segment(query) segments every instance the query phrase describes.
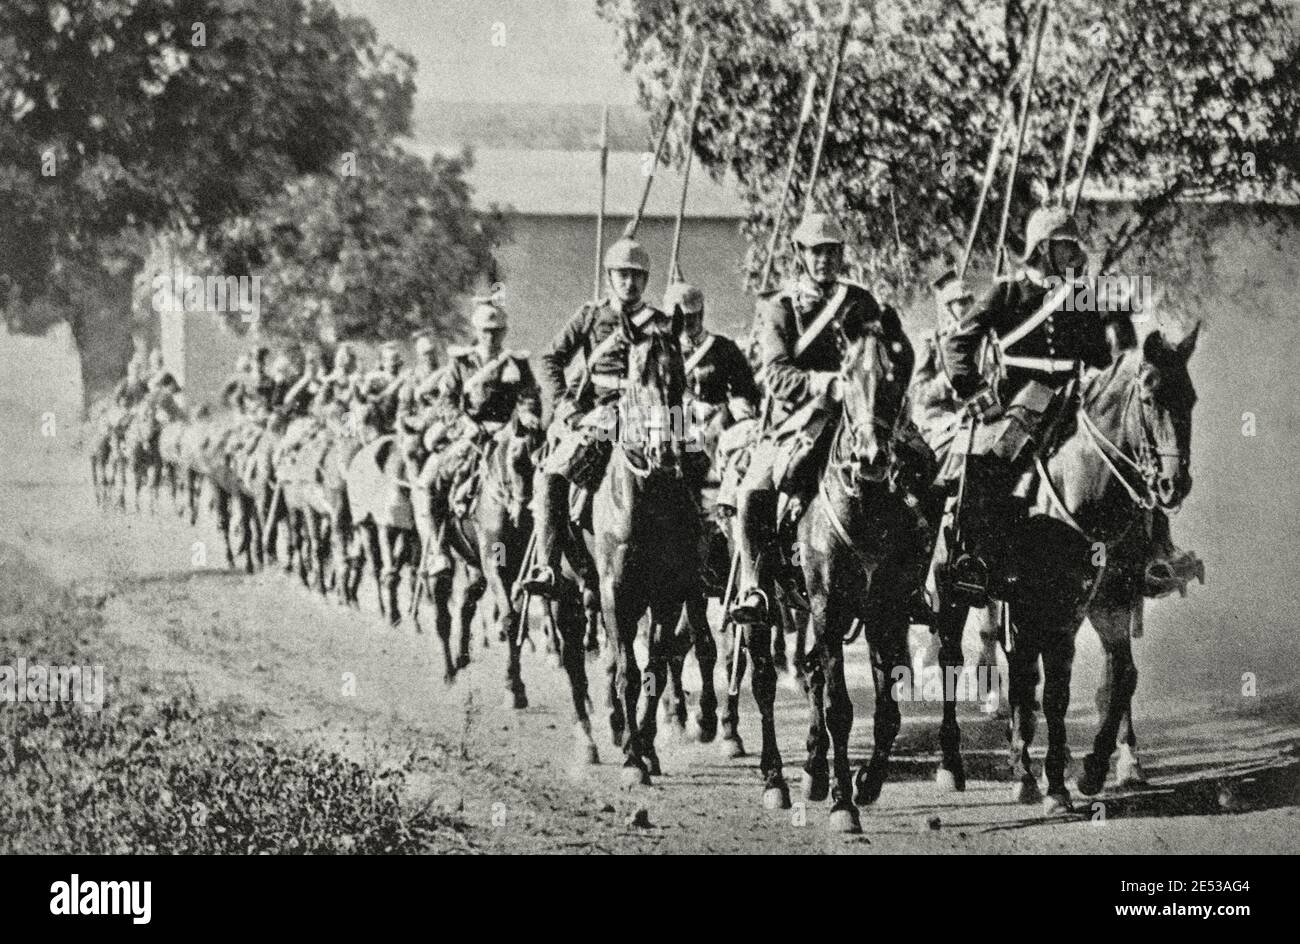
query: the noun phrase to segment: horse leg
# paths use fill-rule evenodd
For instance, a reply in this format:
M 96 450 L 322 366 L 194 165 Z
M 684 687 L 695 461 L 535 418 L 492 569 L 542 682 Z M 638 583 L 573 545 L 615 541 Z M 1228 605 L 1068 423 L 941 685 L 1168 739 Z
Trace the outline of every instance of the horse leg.
M 994 676 L 998 666 L 997 653 L 1000 640 L 1000 621 L 1002 604 L 996 602 L 975 612 L 981 648 L 976 667 L 982 669 L 990 676 Z M 997 717 L 1004 714 L 1000 686 L 991 686 L 985 694 L 981 703 L 981 712 Z
M 848 627 L 837 625 L 838 620 L 823 620 L 824 631 L 816 633 L 825 680 L 827 701 L 826 720 L 833 750 L 831 788 L 832 806 L 827 826 L 833 832 L 856 833 L 861 831 L 858 811 L 852 800 L 851 778 L 849 758 L 849 739 L 853 717 L 853 707 L 848 693 L 844 671 L 843 639 Z
M 575 761 L 578 766 L 594 765 L 599 763 L 597 747 L 592 734 L 592 727 L 588 709 L 589 700 L 586 667 L 585 638 L 586 622 L 583 603 L 578 587 L 566 578 L 558 582 L 556 601 L 548 601 L 547 606 L 560 637 L 562 665 L 568 677 L 574 710 L 576 747 Z
M 663 716 L 663 722 L 671 727 L 679 738 L 685 739 L 687 716 L 686 695 L 683 679 L 686 658 L 691 646 L 691 637 L 684 605 L 678 623 L 672 633 L 668 633 L 665 640 L 667 680 L 666 687 L 662 692 L 659 706 Z
M 486 583 L 481 570 L 465 564 L 466 578 L 462 590 L 458 608 L 457 629 L 458 650 L 457 661 L 458 668 L 463 668 L 469 665 L 474 631 L 475 614 L 486 589 Z M 512 701 L 523 701 L 512 706 L 519 708 L 527 707 L 526 699 L 522 694 L 522 684 L 520 684 L 518 699 L 511 695 Z M 515 691 L 514 685 L 508 685 L 511 692 Z M 516 661 L 518 656 L 517 650 L 515 655 Z
M 387 618 L 387 613 L 380 574 L 382 567 L 382 553 L 380 549 L 380 535 L 377 527 L 368 517 L 364 522 L 357 524 L 358 535 L 364 558 L 363 571 L 367 564 L 373 577 L 376 593 L 376 601 L 381 616 Z
M 1089 796 L 1099 793 L 1104 786 L 1111 754 L 1120 745 L 1121 757 L 1117 772 L 1117 780 L 1121 786 L 1143 782 L 1140 765 L 1132 752 L 1133 735 L 1130 723 L 1126 724 L 1137 683 L 1137 670 L 1132 655 L 1127 607 L 1113 608 L 1093 607 L 1089 613 L 1089 617 L 1101 640 L 1105 658 L 1105 671 L 1097 695 L 1097 708 L 1101 720 L 1093 742 L 1092 750 L 1084 759 L 1084 770 L 1078 781 L 1080 792 Z M 1122 744 L 1119 737 L 1122 726 L 1127 728 Z
M 776 738 L 774 711 L 777 682 L 777 671 L 772 652 L 772 627 L 752 624 L 746 627 L 747 647 L 752 662 L 751 685 L 753 696 L 759 711 L 761 734 L 760 770 L 764 784 L 762 802 L 765 809 L 786 809 L 790 807 L 789 789 L 783 774 L 783 765 Z
M 1039 651 L 1024 627 L 1018 627 L 1017 637 L 1008 658 L 1009 681 L 1008 694 L 1010 705 L 1010 765 L 1013 778 L 1012 797 L 1015 802 L 1023 804 L 1037 804 L 1042 798 L 1036 779 L 1033 774 L 1030 750 L 1036 727 L 1036 714 L 1035 693 L 1039 679 L 1038 664 Z
M 606 624 L 613 636 L 615 684 L 620 709 L 627 725 L 623 746 L 624 756 L 623 783 L 628 786 L 650 784 L 650 775 L 644 759 L 638 722 L 638 698 L 641 686 L 641 675 L 633 645 L 637 635 L 639 616 L 645 611 L 647 602 L 634 592 L 634 588 L 616 583 L 613 578 L 602 579 L 602 602 L 606 617 Z
M 223 489 L 217 489 L 215 496 L 215 506 L 217 525 L 223 539 L 226 558 L 228 566 L 233 569 L 235 565 L 235 556 L 230 537 L 231 523 L 230 494 Z
M 737 694 L 732 695 L 730 681 L 721 722 L 722 735 L 719 743 L 722 756 L 727 759 L 736 759 L 746 756 L 744 744 L 738 729 L 739 721 L 739 692 L 748 668 L 748 651 L 745 645 L 741 628 L 734 623 L 730 624 L 727 666 L 729 681 L 733 664 L 735 665 L 734 687 Z M 740 647 L 739 653 L 735 652 L 736 647 Z
M 709 743 L 716 738 L 718 723 L 715 677 L 718 649 L 707 618 L 707 599 L 701 594 L 696 594 L 687 599 L 684 613 L 696 658 L 701 681 L 701 689 L 692 726 L 693 737 L 701 743 Z
M 1070 685 L 1075 648 L 1073 627 L 1058 625 L 1052 627 L 1042 653 L 1044 676 L 1043 708 L 1048 734 L 1048 748 L 1044 766 L 1047 785 L 1046 813 L 1053 814 L 1072 811 L 1073 807 L 1065 782 L 1065 774 L 1069 756 L 1066 725 L 1066 715 L 1069 707 Z M 1115 734 L 1111 731 L 1108 744 L 1115 744 Z
M 435 630 L 444 656 L 444 681 L 450 685 L 461 666 L 453 654 L 451 644 L 452 632 L 451 600 L 453 592 L 453 578 L 450 572 L 435 576 L 425 575 L 424 579 L 428 582 L 430 601 L 435 611 Z
M 587 588 L 582 591 L 582 596 L 584 615 L 584 646 L 586 651 L 593 653 L 598 652 L 601 646 L 600 635 L 601 610 L 599 593 L 593 589 Z
M 398 545 L 401 539 L 399 530 L 387 525 L 379 525 L 382 536 L 380 544 L 382 566 L 379 579 L 389 624 L 394 627 L 401 623 L 401 613 L 398 603 L 397 587 L 399 576 L 401 547 Z
M 957 717 L 956 687 L 944 684 L 942 718 L 939 736 L 942 757 L 935 784 L 940 792 L 960 792 L 965 790 L 965 776 L 961 750 L 961 737 Z M 936 630 L 939 640 L 940 677 L 945 680 L 959 677 L 963 665 L 962 636 L 969 608 L 960 604 L 945 603 L 937 616 Z
M 187 503 L 189 522 L 191 527 L 197 526 L 200 495 L 202 480 L 198 473 L 193 470 L 187 470 Z
M 652 776 L 659 776 L 662 772 L 655 744 L 658 730 L 658 712 L 660 701 L 669 683 L 669 673 L 671 634 L 675 629 L 681 608 L 657 601 L 651 608 L 648 642 L 648 657 L 645 671 L 642 676 L 640 717 L 637 726 L 642 753 L 648 773 Z
M 907 666 L 907 637 L 908 631 L 907 600 L 897 601 L 901 609 L 896 609 L 888 618 L 890 625 L 879 627 L 870 640 L 874 690 L 873 752 L 870 761 L 861 765 L 855 779 L 855 802 L 860 806 L 870 805 L 878 800 L 888 773 L 888 763 L 894 741 L 901 727 L 901 714 L 896 696 L 894 674 L 897 668 Z
M 825 717 L 825 677 L 818 653 L 813 653 L 814 658 L 808 662 L 805 676 L 807 686 L 806 691 L 809 707 L 809 729 L 806 742 L 807 756 L 803 769 L 804 773 L 800 791 L 806 801 L 823 802 L 829 795 L 829 766 L 828 755 L 830 746 Z

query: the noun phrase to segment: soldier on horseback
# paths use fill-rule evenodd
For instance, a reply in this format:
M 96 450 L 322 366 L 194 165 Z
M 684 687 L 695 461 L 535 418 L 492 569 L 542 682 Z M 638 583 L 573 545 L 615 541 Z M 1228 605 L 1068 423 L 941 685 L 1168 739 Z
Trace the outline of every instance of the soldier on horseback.
M 681 313 L 683 327 L 681 341 L 688 387 L 687 411 L 692 426 L 706 430 L 705 442 L 715 442 L 720 434 L 736 422 L 756 416 L 760 396 L 749 362 L 736 344 L 730 338 L 708 331 L 704 324 L 705 297 L 701 289 L 687 283 L 679 282 L 669 286 L 664 299 L 664 311 L 670 314 Z
M 844 235 L 834 220 L 827 214 L 808 213 L 792 237 L 803 273 L 783 289 L 761 302 L 758 315 L 764 379 L 771 415 L 753 453 L 736 495 L 740 560 L 739 592 L 730 614 L 737 623 L 763 624 L 771 622 L 768 590 L 774 577 L 770 561 L 777 531 L 778 492 L 795 495 L 807 481 L 817 478 L 807 470 L 819 466 L 839 415 L 840 336 L 854 340 L 870 329 L 880 330 L 890 358 L 903 376 L 911 373 L 911 348 L 895 311 L 880 306 L 870 292 L 859 285 L 838 279 L 843 265 Z
M 976 424 L 966 462 L 964 491 L 956 525 L 960 546 L 948 548 L 948 563 L 942 572 L 944 583 L 964 601 L 980 607 L 992 596 L 1004 597 L 1016 579 L 1002 553 L 1008 529 L 1027 514 L 1034 481 L 1033 461 L 1053 421 L 1066 406 L 1082 366 L 1103 367 L 1112 360 L 1103 319 L 1094 311 L 1061 311 L 1062 291 L 1083 277 L 1089 260 L 1075 225 L 1065 208 L 1051 206 L 1035 210 L 1028 220 L 1022 269 L 1012 278 L 998 283 L 942 341 L 942 360 L 955 393 Z M 982 367 L 984 346 L 1001 357 L 1001 379 L 991 383 Z
M 116 386 L 113 393 L 113 400 L 117 406 L 129 411 L 135 407 L 147 394 L 149 390 L 147 381 L 142 373 L 139 361 L 134 359 L 128 363 L 126 374 Z
M 451 565 L 447 552 L 446 528 L 456 504 L 456 494 L 470 481 L 475 463 L 492 443 L 519 427 L 534 428 L 540 425 L 540 393 L 528 360 L 527 352 L 507 350 L 503 344 L 508 325 L 506 312 L 491 298 L 478 298 L 470 320 L 477 339 L 473 346 L 449 348 L 450 361 L 439 382 L 439 394 L 451 414 L 444 417 L 440 449 L 434 452 L 421 469 L 414 488 L 427 496 L 427 501 L 418 500 L 417 508 L 430 510 L 433 540 L 427 572 L 434 577 L 446 572 Z
M 603 262 L 611 295 L 594 303 L 586 303 L 571 318 L 542 357 L 542 382 L 553 412 L 548 434 L 550 453 L 542 468 L 542 485 L 537 496 L 537 563 L 526 576 L 524 585 L 530 592 L 545 596 L 554 595 L 560 562 L 561 538 L 567 531 L 569 484 L 590 485 L 602 476 L 612 448 L 607 432 L 615 427 L 618 400 L 626 378 L 629 346 L 654 322 L 668 327 L 669 316 L 645 303 L 642 297 L 648 280 L 650 261 L 647 251 L 633 239 L 623 238 L 608 247 Z M 573 384 L 566 383 L 565 370 L 581 353 L 585 359 L 584 371 Z

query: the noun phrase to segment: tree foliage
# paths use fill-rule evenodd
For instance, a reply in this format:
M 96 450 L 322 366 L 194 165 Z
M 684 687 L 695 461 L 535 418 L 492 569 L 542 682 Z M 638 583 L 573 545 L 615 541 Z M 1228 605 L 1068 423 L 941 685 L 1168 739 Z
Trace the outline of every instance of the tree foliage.
M 1055 0 L 1051 6 L 1013 206 L 1012 235 L 1031 208 L 1054 191 L 1073 105 L 1108 67 L 1113 80 L 1089 174 L 1089 184 L 1132 201 L 1130 213 L 1092 239 L 1109 267 L 1134 249 L 1156 252 L 1187 198 L 1295 197 L 1300 171 L 1300 80 L 1296 44 L 1284 8 L 1271 0 L 1113 0 Z M 857 0 L 816 196 L 855 236 L 866 278 L 899 287 L 936 264 L 966 238 L 992 139 L 1004 113 L 1004 94 L 1027 58 L 1034 0 Z M 820 110 L 843 4 L 837 0 L 597 0 L 602 15 L 620 26 L 627 66 L 637 75 L 644 103 L 659 115 L 669 95 L 685 96 L 690 85 L 668 74 L 683 42 L 710 44 L 714 62 L 695 137 L 696 157 L 714 172 L 734 175 L 750 205 L 747 233 L 756 248 L 766 241 L 795 132 L 806 76 L 818 74 Z M 983 217 L 977 245 L 987 260 L 998 228 L 1005 163 Z M 814 120 L 803 137 L 791 208 L 800 208 L 816 130 Z M 1087 108 L 1076 114 L 1074 175 L 1087 121 Z

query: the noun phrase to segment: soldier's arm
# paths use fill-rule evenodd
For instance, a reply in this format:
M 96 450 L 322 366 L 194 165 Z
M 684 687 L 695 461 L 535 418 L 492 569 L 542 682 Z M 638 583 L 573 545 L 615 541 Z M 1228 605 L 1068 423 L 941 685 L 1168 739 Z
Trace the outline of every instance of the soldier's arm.
M 890 305 L 886 304 L 881 309 L 881 323 L 884 339 L 888 349 L 888 355 L 900 379 L 906 384 L 911 379 L 916 363 L 915 351 L 903 327 L 898 311 Z
M 1011 283 L 998 283 L 976 303 L 964 318 L 960 326 L 943 340 L 943 362 L 950 382 L 958 397 L 964 400 L 973 395 L 984 382 L 979 367 L 980 346 L 990 331 L 994 329 L 1002 312 L 1008 303 Z
M 546 401 L 553 408 L 565 394 L 565 370 L 582 347 L 589 325 L 591 308 L 584 305 L 569 320 L 554 340 L 549 350 L 541 356 L 541 379 Z
M 794 347 L 797 342 L 797 337 L 788 336 L 788 320 L 779 295 L 766 303 L 767 309 L 761 314 L 759 340 L 762 358 L 765 387 L 773 397 L 789 402 L 800 402 L 810 397 L 810 373 L 794 365 Z

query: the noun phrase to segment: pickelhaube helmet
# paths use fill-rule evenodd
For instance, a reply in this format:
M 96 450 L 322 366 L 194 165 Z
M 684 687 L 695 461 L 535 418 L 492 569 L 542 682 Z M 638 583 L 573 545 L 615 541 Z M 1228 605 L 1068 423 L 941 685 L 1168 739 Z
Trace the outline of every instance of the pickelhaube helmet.
M 1081 243 L 1081 237 L 1074 221 L 1065 207 L 1058 205 L 1052 205 L 1038 208 L 1031 213 L 1026 225 L 1026 231 L 1023 261 L 1028 261 L 1039 246 L 1044 242 L 1053 238 L 1069 238 Z
M 831 214 L 817 212 L 806 215 L 792 234 L 792 241 L 797 245 L 805 247 L 814 247 L 819 245 L 836 244 L 843 245 L 846 240 L 842 230 Z
M 674 282 L 667 287 L 663 301 L 663 307 L 666 312 L 671 313 L 678 307 L 684 313 L 698 313 L 704 310 L 705 300 L 703 291 L 699 288 L 686 282 Z
M 477 297 L 470 319 L 472 328 L 476 331 L 493 329 L 504 330 L 507 326 L 507 316 L 503 309 L 490 297 Z
M 650 270 L 650 259 L 648 253 L 636 240 L 629 238 L 622 238 L 613 243 L 605 253 L 603 263 L 606 270 L 628 269 L 637 270 L 648 274 Z

